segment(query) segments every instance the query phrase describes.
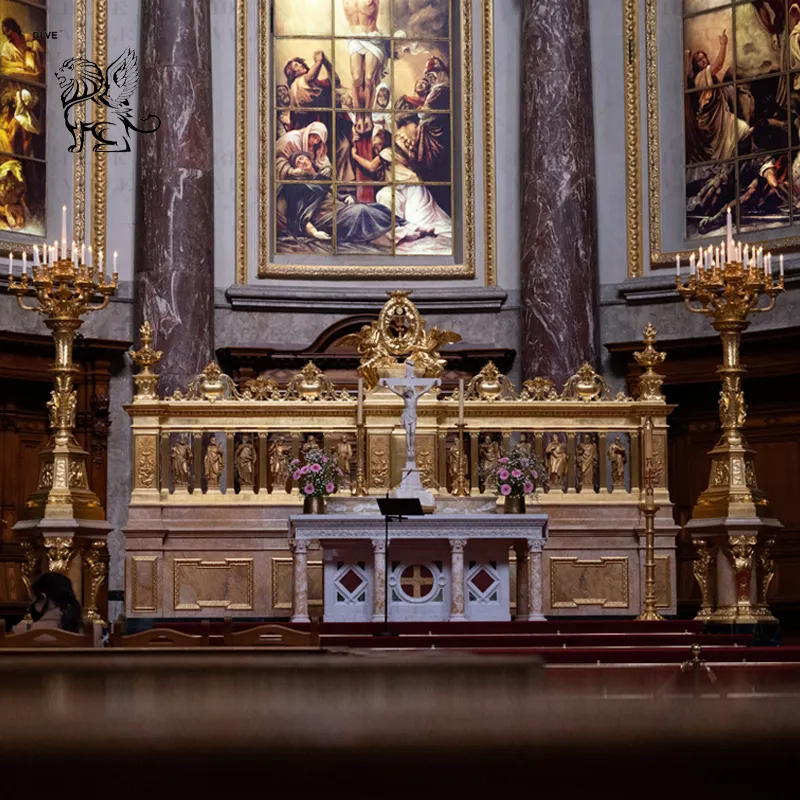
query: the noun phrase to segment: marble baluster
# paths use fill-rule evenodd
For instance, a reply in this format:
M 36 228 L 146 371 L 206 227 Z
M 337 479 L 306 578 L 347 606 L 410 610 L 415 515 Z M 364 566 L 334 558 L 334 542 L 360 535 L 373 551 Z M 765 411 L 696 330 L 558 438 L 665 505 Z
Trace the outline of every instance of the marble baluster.
M 373 603 L 372 622 L 383 622 L 385 617 L 386 585 L 387 576 L 386 573 L 386 544 L 384 539 L 373 539 L 372 544 L 374 557 L 373 564 Z
M 544 541 L 538 539 L 527 539 L 527 543 L 528 559 L 527 557 L 528 567 L 527 575 L 528 583 L 528 621 L 540 621 L 545 620 L 543 613 L 542 551 Z
M 308 611 L 308 543 L 304 541 L 292 540 L 290 544 L 293 556 L 293 605 L 291 622 L 298 623 L 305 623 L 310 622 Z
M 466 621 L 465 606 L 465 596 L 464 587 L 465 583 L 464 566 L 464 553 L 465 541 L 461 539 L 449 539 L 451 551 L 451 606 L 450 621 Z
M 159 366 L 161 396 L 182 389 L 214 356 L 214 280 L 213 133 L 210 12 L 210 0 L 148 0 L 141 4 L 141 69 L 139 115 L 158 114 L 162 124 L 156 133 L 137 136 L 137 176 L 138 208 L 135 282 L 135 313 L 137 327 L 145 318 L 153 324 L 156 348 L 165 352 Z
M 516 554 L 516 567 L 517 571 L 516 584 L 516 610 L 515 621 L 528 621 L 529 617 L 528 586 L 528 574 L 529 564 L 527 543 L 518 543 L 514 546 Z
M 521 287 L 522 316 L 521 361 L 524 380 L 543 374 L 560 386 L 586 361 L 596 365 L 598 354 L 597 248 L 595 212 L 595 180 L 588 0 L 522 0 L 521 113 Z

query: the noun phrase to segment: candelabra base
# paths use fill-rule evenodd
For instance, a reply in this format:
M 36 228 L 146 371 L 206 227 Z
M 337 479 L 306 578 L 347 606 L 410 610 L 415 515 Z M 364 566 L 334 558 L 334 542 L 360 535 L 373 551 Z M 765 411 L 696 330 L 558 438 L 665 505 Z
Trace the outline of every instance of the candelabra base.
M 53 437 L 40 453 L 40 463 L 37 489 L 30 495 L 20 516 L 21 521 L 39 519 L 62 520 L 76 519 L 101 521 L 105 519 L 104 509 L 95 493 L 89 488 L 87 466 L 88 455 L 71 436 L 67 442 L 59 442 Z
M 693 519 L 718 519 L 732 518 L 739 519 L 770 518 L 770 509 L 766 495 L 757 485 L 754 463 L 754 453 L 742 436 L 738 443 L 728 442 L 724 436 L 709 453 L 712 459 L 709 484 L 700 496 L 693 510 Z
M 664 617 L 660 616 L 662 615 L 656 611 L 650 610 L 645 610 L 635 619 L 638 621 L 664 621 Z
M 699 571 L 702 583 L 715 588 L 709 594 L 709 603 L 704 607 L 702 619 L 711 623 L 729 625 L 750 625 L 776 622 L 766 599 L 769 587 L 775 573 L 775 566 L 770 551 L 775 531 L 783 526 L 775 518 L 751 518 L 737 519 L 728 517 L 711 519 L 692 519 L 685 528 L 692 538 L 703 542 L 711 557 L 707 559 L 707 567 Z

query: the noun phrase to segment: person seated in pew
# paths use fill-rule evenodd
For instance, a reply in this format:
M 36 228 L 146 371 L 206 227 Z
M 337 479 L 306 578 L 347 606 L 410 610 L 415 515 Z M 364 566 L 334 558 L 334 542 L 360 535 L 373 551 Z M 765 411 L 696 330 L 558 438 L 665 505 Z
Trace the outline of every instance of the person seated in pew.
M 69 578 L 62 574 L 48 571 L 35 579 L 32 585 L 34 600 L 28 608 L 32 622 L 22 621 L 13 628 L 13 634 L 22 633 L 29 630 L 46 629 L 59 629 L 76 633 L 83 632 L 82 610 Z

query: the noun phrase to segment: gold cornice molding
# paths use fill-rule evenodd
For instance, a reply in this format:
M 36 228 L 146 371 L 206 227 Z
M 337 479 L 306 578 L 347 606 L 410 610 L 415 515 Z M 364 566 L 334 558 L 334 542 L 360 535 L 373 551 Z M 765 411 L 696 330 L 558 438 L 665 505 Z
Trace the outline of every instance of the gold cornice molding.
M 236 0 L 236 84 L 235 88 L 236 96 L 235 125 L 237 133 L 236 140 L 236 175 L 235 179 L 236 191 L 235 209 L 236 221 L 236 239 L 235 254 L 236 274 L 235 279 L 237 284 L 246 284 L 248 280 L 247 247 L 247 215 L 248 211 L 247 198 L 248 191 L 247 168 L 248 149 L 247 68 L 248 55 L 247 38 L 247 10 L 248 0 Z
M 85 238 L 85 211 L 86 195 L 85 182 L 86 160 L 86 151 L 83 147 L 79 152 L 75 153 L 73 159 L 73 236 L 76 241 L 84 242 Z M 86 0 L 75 0 L 74 7 L 74 29 L 75 45 L 74 52 L 76 58 L 86 58 Z M 75 124 L 80 128 L 86 117 L 86 103 L 80 103 L 75 106 Z
M 639 0 L 623 0 L 624 72 L 626 170 L 627 241 L 628 277 L 638 277 L 643 275 L 641 218 L 642 214 L 641 165 L 640 63 L 639 48 Z
M 107 192 L 107 153 L 93 149 L 91 158 L 92 228 L 91 233 L 94 253 L 104 252 L 107 262 L 111 261 L 110 254 L 106 252 Z M 92 58 L 104 74 L 107 66 L 108 0 L 93 0 L 92 11 Z M 101 103 L 92 103 L 93 121 L 106 122 L 106 107 Z M 76 227 L 75 242 L 84 242 L 84 235 L 78 236 Z
M 485 233 L 485 248 L 484 261 L 485 285 L 491 286 L 497 283 L 496 262 L 495 152 L 494 90 L 494 44 L 493 5 L 491 1 L 482 3 L 483 36 L 482 61 L 484 80 L 483 102 L 484 118 L 484 208 L 483 213 Z

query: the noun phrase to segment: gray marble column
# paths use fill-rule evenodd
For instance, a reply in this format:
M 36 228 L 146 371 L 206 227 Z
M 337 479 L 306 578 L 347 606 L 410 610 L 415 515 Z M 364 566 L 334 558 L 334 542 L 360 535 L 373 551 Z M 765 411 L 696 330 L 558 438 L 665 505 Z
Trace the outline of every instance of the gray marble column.
M 528 551 L 527 542 L 523 544 L 519 543 L 515 544 L 517 577 L 516 578 L 516 610 L 515 621 L 529 621 L 528 586 Z
M 451 551 L 451 604 L 450 621 L 466 621 L 465 609 L 464 572 L 464 553 L 465 541 L 460 539 L 449 539 Z
M 542 553 L 543 541 L 539 539 L 527 539 L 528 559 L 527 577 L 528 585 L 528 621 L 542 621 L 546 619 L 543 613 Z
M 135 280 L 136 326 L 146 319 L 153 323 L 156 348 L 165 352 L 159 367 L 161 395 L 182 388 L 212 359 L 214 348 L 213 304 L 214 281 L 213 174 L 210 0 L 141 0 L 141 69 L 139 115 L 156 114 L 161 118 L 161 127 L 156 133 L 138 136 L 137 227 L 137 250 Z
M 386 547 L 384 539 L 374 539 L 372 542 L 374 556 L 373 565 L 373 603 L 372 622 L 383 622 L 385 618 L 386 584 L 387 577 L 386 570 Z
M 586 360 L 596 366 L 598 355 L 597 332 L 597 260 L 594 151 L 589 34 L 588 0 L 523 0 L 522 46 L 520 72 L 522 79 L 521 114 L 521 300 L 522 306 L 521 363 L 524 380 L 540 375 L 553 379 L 558 387 Z
M 299 541 L 293 540 L 289 543 L 293 554 L 293 605 L 291 622 L 298 623 L 306 623 L 310 621 L 308 610 L 308 568 L 307 563 L 308 545 L 307 541 Z

